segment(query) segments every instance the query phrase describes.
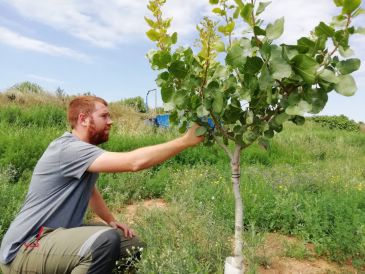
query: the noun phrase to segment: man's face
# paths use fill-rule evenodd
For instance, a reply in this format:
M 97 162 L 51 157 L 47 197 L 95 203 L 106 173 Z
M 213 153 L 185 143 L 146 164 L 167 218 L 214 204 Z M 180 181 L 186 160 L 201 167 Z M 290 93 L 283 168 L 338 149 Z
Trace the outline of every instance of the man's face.
M 111 128 L 112 122 L 108 108 L 103 104 L 96 101 L 95 106 L 95 110 L 89 117 L 88 134 L 90 143 L 96 145 L 106 142 L 109 138 L 109 132 Z

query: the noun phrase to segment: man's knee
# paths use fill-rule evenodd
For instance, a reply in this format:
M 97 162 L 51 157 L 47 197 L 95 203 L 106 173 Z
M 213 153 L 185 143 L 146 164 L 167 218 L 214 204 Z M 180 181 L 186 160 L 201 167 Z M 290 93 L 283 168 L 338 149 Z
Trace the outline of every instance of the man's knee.
M 120 255 L 120 237 L 118 232 L 114 229 L 109 229 L 104 231 L 99 235 L 94 240 L 90 248 L 91 256 L 92 259 L 90 267 L 87 272 L 88 274 L 105 273 L 111 273 L 113 268 Z
M 104 255 L 108 254 L 108 256 L 116 260 L 120 255 L 120 236 L 117 230 L 115 229 L 111 229 L 104 232 L 99 236 L 98 237 L 92 245 L 91 247 L 91 251 L 94 257 L 95 255 L 99 255 L 103 254 Z

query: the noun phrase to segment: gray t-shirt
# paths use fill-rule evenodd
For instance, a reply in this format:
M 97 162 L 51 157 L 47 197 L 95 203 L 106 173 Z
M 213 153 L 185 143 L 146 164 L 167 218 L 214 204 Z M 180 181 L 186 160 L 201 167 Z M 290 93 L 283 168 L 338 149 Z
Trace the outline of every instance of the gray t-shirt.
M 57 228 L 61 227 L 68 228 L 76 227 L 82 225 L 83 218 L 86 211 L 93 187 L 98 177 L 98 173 L 91 173 L 86 170 L 96 158 L 101 155 L 104 151 L 98 147 L 82 141 L 67 131 L 59 138 L 53 141 L 48 147 L 38 162 L 34 170 L 27 195 L 24 203 L 20 211 L 10 226 L 2 241 L 0 252 L 0 262 L 6 264 L 13 260 L 17 252 L 22 245 L 36 235 L 42 226 L 53 228 Z

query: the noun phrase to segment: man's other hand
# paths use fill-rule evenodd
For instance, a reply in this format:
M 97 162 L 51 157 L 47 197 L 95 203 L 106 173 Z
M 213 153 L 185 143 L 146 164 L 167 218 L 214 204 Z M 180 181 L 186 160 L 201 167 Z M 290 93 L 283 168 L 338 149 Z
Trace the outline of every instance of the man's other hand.
M 196 132 L 195 134 L 196 129 L 200 126 L 198 124 L 194 123 L 188 130 L 183 137 L 184 141 L 188 146 L 192 146 L 196 145 L 204 140 L 204 136 L 196 136 Z
M 124 236 L 127 238 L 132 238 L 136 235 L 133 230 L 128 227 L 127 225 L 123 224 L 120 223 L 115 221 L 112 221 L 108 223 L 110 226 L 116 229 L 120 229 L 124 232 Z

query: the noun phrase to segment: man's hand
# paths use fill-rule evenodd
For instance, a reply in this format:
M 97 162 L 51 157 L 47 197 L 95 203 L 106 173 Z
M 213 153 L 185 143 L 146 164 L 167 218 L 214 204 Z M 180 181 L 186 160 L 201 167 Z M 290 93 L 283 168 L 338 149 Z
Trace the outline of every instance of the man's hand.
M 120 229 L 124 232 L 124 236 L 127 238 L 132 238 L 136 235 L 133 230 L 128 227 L 127 225 L 123 224 L 120 223 L 115 221 L 112 221 L 108 223 L 110 226 L 116 229 Z
M 183 137 L 185 143 L 189 146 L 193 146 L 199 143 L 204 140 L 204 136 L 196 136 L 196 132 L 195 134 L 196 129 L 200 126 L 198 124 L 194 123 L 191 128 L 187 131 Z

